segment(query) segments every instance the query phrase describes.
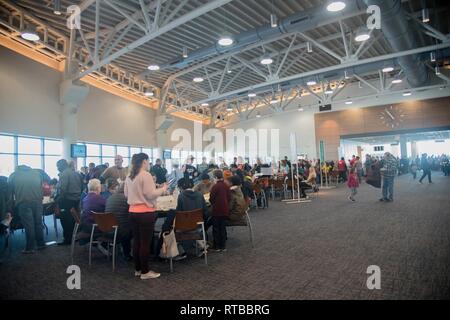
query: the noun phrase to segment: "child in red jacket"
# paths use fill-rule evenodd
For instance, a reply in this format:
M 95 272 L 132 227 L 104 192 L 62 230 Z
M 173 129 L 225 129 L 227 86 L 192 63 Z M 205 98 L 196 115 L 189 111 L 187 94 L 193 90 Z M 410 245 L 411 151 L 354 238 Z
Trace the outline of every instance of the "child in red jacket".
M 229 207 L 228 205 L 231 200 L 231 193 L 228 185 L 224 181 L 223 171 L 217 169 L 213 173 L 216 183 L 212 188 L 210 194 L 210 202 L 212 206 L 212 222 L 213 228 L 214 246 L 211 250 L 220 252 L 222 251 L 226 251 L 225 245 L 227 236 L 226 231 L 226 223 L 228 218 L 229 212 Z
M 351 193 L 349 197 L 347 198 L 351 201 L 356 201 L 354 197 L 357 193 L 357 189 L 359 186 L 359 181 L 358 177 L 356 173 L 356 169 L 357 168 L 353 167 L 350 169 L 350 173 L 349 175 L 347 184 L 351 191 Z

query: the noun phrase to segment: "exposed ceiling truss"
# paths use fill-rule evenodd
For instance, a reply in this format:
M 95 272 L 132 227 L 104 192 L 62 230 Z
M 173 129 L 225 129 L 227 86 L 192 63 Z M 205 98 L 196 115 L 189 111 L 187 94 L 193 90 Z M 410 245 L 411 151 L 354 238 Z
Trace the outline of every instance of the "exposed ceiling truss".
M 271 0 L 132 0 L 128 1 L 110 0 L 79 0 L 77 4 L 80 10 L 81 28 L 72 31 L 67 28 L 68 14 L 58 16 L 52 13 L 53 0 L 0 0 L 0 32 L 1 36 L 49 57 L 62 65 L 67 64 L 64 69 L 73 80 L 95 81 L 131 96 L 160 111 L 206 122 L 221 123 L 234 113 L 244 120 L 251 117 L 261 105 L 266 105 L 274 114 L 291 109 L 295 98 L 310 95 L 323 102 L 337 101 L 356 82 L 368 87 L 376 94 L 387 94 L 394 89 L 388 80 L 394 75 L 402 74 L 396 59 L 409 55 L 430 53 L 450 48 L 448 32 L 450 27 L 444 22 L 450 12 L 444 1 L 435 0 L 429 7 L 432 23 L 422 23 L 421 18 L 422 1 L 416 0 L 403 0 L 402 4 L 411 23 L 419 30 L 420 46 L 410 50 L 394 51 L 380 30 L 370 30 L 370 40 L 360 43 L 353 41 L 356 30 L 365 24 L 368 15 L 358 0 L 347 0 L 348 6 L 354 9 L 299 30 L 281 32 L 274 36 L 246 44 L 237 50 L 219 50 L 177 67 L 168 62 L 180 59 L 184 47 L 190 53 L 214 46 L 219 36 L 225 32 L 236 36 L 267 25 L 271 13 L 275 13 L 281 21 L 298 13 L 324 9 L 323 0 L 274 0 L 274 7 Z M 20 38 L 21 29 L 34 26 L 42 36 L 38 43 L 30 43 Z M 449 82 L 448 76 L 443 72 L 432 78 L 427 87 Z M 390 75 L 381 73 L 379 66 L 384 63 L 392 65 L 396 68 Z M 377 63 L 379 67 L 355 73 L 353 68 Z M 334 88 L 333 95 L 326 95 L 322 92 L 328 84 Z M 272 58 L 273 64 L 261 65 L 261 56 Z M 75 1 L 60 0 L 64 10 Z M 149 63 L 161 66 L 160 70 L 148 71 Z M 314 86 L 307 86 L 305 81 L 313 79 L 318 83 Z M 434 69 L 437 64 L 428 62 L 428 69 Z M 192 80 L 199 76 L 205 80 L 197 83 Z M 257 93 L 256 97 L 248 98 L 249 91 Z M 145 96 L 148 91 L 153 91 L 154 97 Z M 334 72 L 336 76 L 322 76 Z M 275 97 L 278 103 L 270 103 Z

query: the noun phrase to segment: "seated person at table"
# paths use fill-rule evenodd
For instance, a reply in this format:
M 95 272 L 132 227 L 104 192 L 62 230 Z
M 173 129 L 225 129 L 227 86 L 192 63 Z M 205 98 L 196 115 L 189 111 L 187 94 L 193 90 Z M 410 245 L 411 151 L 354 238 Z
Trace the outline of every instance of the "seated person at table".
M 229 204 L 229 219 L 233 222 L 237 222 L 242 221 L 248 207 L 245 199 L 241 189 L 241 178 L 236 175 L 227 179 L 228 184 L 232 186 L 230 187 L 231 195 L 231 200 Z
M 167 214 L 166 219 L 162 227 L 162 232 L 168 231 L 172 228 L 174 220 L 176 216 L 176 211 L 188 211 L 202 209 L 203 212 L 204 222 L 207 216 L 207 206 L 203 196 L 201 193 L 193 190 L 193 183 L 191 179 L 182 178 L 178 182 L 178 187 L 181 192 L 177 200 L 177 205 L 176 210 L 172 210 Z M 185 241 L 183 244 L 184 253 L 180 253 L 180 256 L 174 260 L 178 260 L 186 257 L 186 252 L 192 245 L 192 241 Z
M 100 195 L 107 200 L 111 195 L 115 193 L 119 185 L 119 184 L 117 180 L 118 179 L 110 178 L 106 180 L 106 190 L 102 192 L 101 193 Z
M 303 198 L 307 198 L 307 196 L 305 192 L 305 190 L 312 189 L 313 187 L 304 180 L 304 176 L 300 174 L 301 175 L 298 175 L 299 180 L 300 194 L 301 194 L 300 197 Z
M 129 206 L 127 202 L 127 199 L 124 194 L 124 183 L 121 183 L 118 187 L 116 192 L 111 195 L 106 201 L 105 212 L 112 213 L 115 215 L 118 221 L 119 228 L 118 231 L 118 239 L 122 246 L 124 256 L 127 261 L 132 261 L 131 250 L 131 241 L 132 237 L 130 224 L 129 217 Z
M 201 178 L 200 176 L 201 182 L 197 184 L 194 188 L 194 191 L 200 192 L 203 195 L 209 193 L 210 193 L 213 184 L 210 180 L 210 178 L 209 174 L 205 172 L 206 173 L 202 173 Z
M 255 198 L 254 197 L 253 190 L 253 186 L 250 178 L 250 180 L 249 180 L 245 178 L 245 173 L 242 171 L 238 169 L 236 172 L 236 174 L 240 179 L 242 184 L 241 187 L 242 192 L 245 200 L 247 204 L 250 204 L 251 199 Z
M 100 195 L 101 189 L 101 184 L 99 179 L 90 179 L 88 185 L 88 193 L 82 201 L 81 227 L 81 229 L 84 232 L 91 233 L 92 226 L 95 222 L 94 217 L 91 211 L 98 212 L 104 212 L 105 208 L 106 200 Z

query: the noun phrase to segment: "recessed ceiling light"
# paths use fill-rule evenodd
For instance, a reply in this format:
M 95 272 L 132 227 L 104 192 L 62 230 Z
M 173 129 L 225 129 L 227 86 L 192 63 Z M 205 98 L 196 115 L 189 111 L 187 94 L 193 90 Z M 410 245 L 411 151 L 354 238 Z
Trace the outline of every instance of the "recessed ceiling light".
M 403 92 L 403 96 L 410 96 L 413 94 L 409 91 L 404 93 Z
M 253 92 L 249 93 L 248 92 L 248 97 L 256 97 L 256 93 L 251 93 Z
M 392 82 L 393 84 L 397 84 L 402 83 L 402 79 L 396 79 L 392 80 Z
M 344 1 L 330 1 L 326 8 L 327 8 L 328 11 L 333 12 L 337 12 L 343 10 L 346 6 L 346 5 Z
M 153 64 L 151 65 L 150 66 L 149 64 L 148 69 L 152 71 L 156 71 L 160 69 L 161 68 L 157 65 Z
M 368 29 L 364 27 L 360 27 L 357 31 L 356 33 L 355 40 L 357 42 L 362 42 L 368 40 L 370 37 L 369 31 Z
M 209 103 L 202 103 L 201 106 L 205 107 L 209 106 Z
M 395 69 L 392 67 L 386 67 L 382 69 L 382 72 L 385 73 L 391 72 Z
M 193 81 L 197 83 L 203 82 L 205 80 L 201 77 L 195 77 L 194 79 L 193 77 Z
M 221 46 L 228 46 L 232 45 L 234 41 L 232 37 L 228 35 L 226 35 L 222 36 L 218 41 L 218 44 Z
M 308 86 L 312 86 L 317 84 L 317 82 L 313 80 L 311 80 L 307 82 L 307 84 Z
M 40 38 L 36 31 L 30 30 L 25 30 L 21 33 L 21 37 L 26 40 L 30 41 L 34 41 L 35 42 L 40 40 Z
M 265 65 L 269 65 L 273 63 L 273 59 L 267 56 L 265 57 L 263 57 L 260 62 L 261 64 Z

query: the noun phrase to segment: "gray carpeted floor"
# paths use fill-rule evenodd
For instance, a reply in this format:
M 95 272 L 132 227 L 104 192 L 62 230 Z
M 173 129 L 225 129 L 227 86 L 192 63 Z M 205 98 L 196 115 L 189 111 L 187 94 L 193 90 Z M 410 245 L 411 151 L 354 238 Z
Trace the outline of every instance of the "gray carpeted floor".
M 356 204 L 347 200 L 348 189 L 344 186 L 330 190 L 321 190 L 317 198 L 310 203 L 288 205 L 277 201 L 271 201 L 269 209 L 251 212 L 255 233 L 255 249 L 251 248 L 246 228 L 236 228 L 229 232 L 228 253 L 210 253 L 208 266 L 204 265 L 203 260 L 194 257 L 175 264 L 175 272 L 170 275 L 168 263 L 153 263 L 153 269 L 163 273 L 160 279 L 144 281 L 134 278 L 132 264 L 120 261 L 117 271 L 113 274 L 109 261 L 97 254 L 90 269 L 87 264 L 87 249 L 77 246 L 75 263 L 81 267 L 81 290 L 68 290 L 66 286 L 66 269 L 70 262 L 69 248 L 52 246 L 35 255 L 21 255 L 20 250 L 23 245 L 23 234 L 16 232 L 13 255 L 0 265 L 0 297 L 5 299 L 441 299 L 450 297 L 450 179 L 434 173 L 434 184 L 425 183 L 421 185 L 407 176 L 396 179 L 394 203 L 378 203 L 379 190 L 363 184 L 359 191 Z M 366 284 L 368 275 L 366 271 L 369 264 L 381 267 L 381 290 L 368 290 Z M 54 240 L 54 235 L 50 234 L 47 240 Z

